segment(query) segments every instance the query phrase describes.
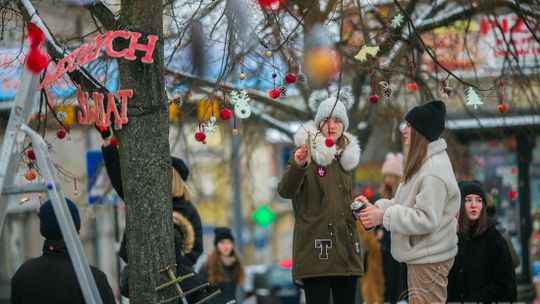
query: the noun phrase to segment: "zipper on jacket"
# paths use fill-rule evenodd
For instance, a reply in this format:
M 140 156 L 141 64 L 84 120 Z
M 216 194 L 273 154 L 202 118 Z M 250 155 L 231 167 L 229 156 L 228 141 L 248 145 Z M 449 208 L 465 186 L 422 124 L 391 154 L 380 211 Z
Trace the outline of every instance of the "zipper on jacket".
M 333 243 L 332 246 L 335 247 L 337 246 L 337 243 L 335 237 L 335 228 L 333 224 L 331 223 L 329 223 L 328 226 L 329 232 Z
M 353 227 L 348 223 L 347 223 L 349 235 L 350 240 L 354 245 L 354 249 L 357 254 L 361 253 L 360 252 L 360 245 L 358 241 L 356 240 L 354 240 L 353 231 Z

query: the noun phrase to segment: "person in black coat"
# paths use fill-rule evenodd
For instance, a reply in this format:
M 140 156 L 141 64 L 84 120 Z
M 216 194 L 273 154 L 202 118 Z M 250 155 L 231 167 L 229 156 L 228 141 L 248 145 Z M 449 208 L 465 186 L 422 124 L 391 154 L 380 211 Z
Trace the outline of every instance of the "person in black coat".
M 185 183 L 189 175 L 189 169 L 181 159 L 171 156 L 173 175 L 172 186 L 173 184 L 172 195 L 175 248 L 177 268 L 177 275 L 182 276 L 194 272 L 193 266 L 197 261 L 203 251 L 203 240 L 202 223 L 198 211 L 191 202 L 191 195 Z M 117 147 L 110 144 L 110 138 L 105 141 L 102 149 L 106 170 L 113 187 L 121 198 L 124 199 L 120 167 L 120 157 Z M 129 297 L 128 280 L 128 271 L 126 267 L 121 272 L 120 287 L 123 296 Z M 203 283 L 197 276 L 196 277 L 182 281 L 180 285 L 183 290 L 187 291 Z M 120 257 L 128 264 L 126 240 L 126 235 L 124 230 L 119 252 Z M 207 295 L 204 289 L 188 298 L 192 301 L 197 301 Z
M 208 304 L 224 304 L 236 298 L 236 289 L 245 279 L 245 273 L 243 264 L 240 256 L 234 248 L 234 238 L 229 228 L 225 227 L 219 227 L 215 229 L 215 238 L 214 240 L 215 250 L 209 254 L 207 263 L 203 264 L 199 272 L 202 277 L 210 283 L 210 291 L 221 290 L 221 294 L 209 301 Z
M 11 282 L 11 303 L 15 304 L 46 303 L 68 304 L 85 303 L 83 295 L 72 263 L 52 206 L 50 199 L 39 208 L 40 232 L 45 238 L 42 256 L 28 260 L 15 273 Z M 103 304 L 115 303 L 113 292 L 105 274 L 97 268 L 90 265 L 91 271 L 96 283 Z M 77 231 L 79 231 L 81 224 L 78 209 L 71 200 L 65 199 Z
M 448 278 L 448 302 L 482 302 L 486 303 L 499 302 L 515 302 L 517 298 L 517 290 L 514 269 L 508 247 L 500 232 L 496 228 L 496 223 L 487 217 L 486 196 L 480 183 L 476 181 L 459 183 L 462 201 L 458 222 L 459 223 L 458 234 L 459 239 L 457 256 Z

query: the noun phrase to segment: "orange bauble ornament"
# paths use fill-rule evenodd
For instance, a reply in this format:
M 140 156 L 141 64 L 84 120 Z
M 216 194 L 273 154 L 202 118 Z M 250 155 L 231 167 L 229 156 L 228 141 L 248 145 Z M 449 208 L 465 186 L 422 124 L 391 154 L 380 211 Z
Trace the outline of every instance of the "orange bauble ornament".
M 505 104 L 499 104 L 497 108 L 497 111 L 502 114 L 507 112 L 507 105 Z
M 335 50 L 331 48 L 316 48 L 308 51 L 305 59 L 306 71 L 308 75 L 308 78 L 317 82 L 328 82 L 334 79 L 337 75 L 340 70 L 341 66 L 341 57 L 339 53 Z
M 24 175 L 26 180 L 31 181 L 35 179 L 37 175 L 34 171 L 29 171 L 31 170 L 27 171 Z

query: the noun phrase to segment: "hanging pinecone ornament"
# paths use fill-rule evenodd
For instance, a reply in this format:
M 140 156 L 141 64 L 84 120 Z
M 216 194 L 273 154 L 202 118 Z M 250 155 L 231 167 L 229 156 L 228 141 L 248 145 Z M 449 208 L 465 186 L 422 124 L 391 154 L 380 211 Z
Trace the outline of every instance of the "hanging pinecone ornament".
M 454 89 L 447 84 L 449 83 L 445 80 L 443 80 L 442 82 L 441 80 L 442 87 L 440 93 L 440 94 L 442 98 L 446 98 L 450 97 L 453 93 Z
M 278 89 L 280 93 L 280 97 L 283 98 L 285 98 L 287 95 L 287 87 L 284 85 L 280 85 Z
M 441 96 L 444 98 L 446 98 L 450 97 L 453 93 L 453 88 L 448 86 L 447 86 L 443 88 Z
M 382 87 L 383 91 L 383 97 L 386 99 L 391 98 L 393 94 L 393 90 L 392 90 L 387 82 L 383 81 L 378 84 Z
M 297 74 L 296 72 L 296 81 L 303 84 L 307 83 L 307 80 L 305 74 L 303 74 L 302 69 L 302 67 L 300 63 L 299 66 L 299 70 Z

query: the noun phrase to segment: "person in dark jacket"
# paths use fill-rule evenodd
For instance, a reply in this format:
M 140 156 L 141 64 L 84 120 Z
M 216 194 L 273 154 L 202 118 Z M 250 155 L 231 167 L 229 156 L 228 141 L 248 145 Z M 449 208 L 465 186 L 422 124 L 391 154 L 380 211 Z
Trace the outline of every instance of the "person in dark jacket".
M 517 295 L 515 275 L 509 250 L 505 241 L 496 227 L 496 223 L 487 216 L 486 196 L 480 183 L 476 181 L 469 182 L 463 181 L 459 183 L 462 201 L 458 222 L 459 223 L 458 234 L 459 241 L 458 246 L 458 253 L 453 266 L 449 274 L 448 291 L 448 302 L 481 302 L 485 303 L 502 302 L 513 302 L 517 301 Z
M 198 211 L 191 202 L 191 194 L 185 182 L 189 175 L 189 169 L 181 158 L 171 157 L 172 167 L 172 197 L 174 232 L 176 253 L 177 275 L 182 276 L 194 272 L 193 266 L 197 261 L 203 251 L 203 241 L 202 224 Z M 112 185 L 120 197 L 124 198 L 120 167 L 120 159 L 117 147 L 110 144 L 112 137 L 108 137 L 102 147 L 105 167 Z M 182 281 L 180 285 L 183 290 L 187 291 L 197 286 L 202 284 L 202 280 L 196 275 L 195 277 Z M 128 282 L 128 270 L 127 266 L 122 270 L 120 289 L 123 296 L 129 297 Z M 128 264 L 126 240 L 126 235 L 124 231 L 119 252 L 120 257 Z M 193 301 L 198 301 L 207 295 L 204 289 L 189 296 L 188 300 Z
M 39 208 L 40 232 L 45 238 L 42 256 L 28 260 L 16 271 L 11 282 L 11 303 L 16 304 L 44 303 L 67 304 L 85 303 L 81 289 L 55 214 L 50 199 Z M 105 274 L 97 268 L 89 265 L 103 304 L 115 303 L 113 292 Z M 81 223 L 78 209 L 71 200 L 65 199 L 77 231 L 80 231 Z
M 316 112 L 315 120 L 303 124 L 295 135 L 294 140 L 298 147 L 289 161 L 278 186 L 278 193 L 282 198 L 292 199 L 295 221 L 293 240 L 293 260 L 292 273 L 293 281 L 304 288 L 307 304 L 329 303 L 331 293 L 334 303 L 347 304 L 355 303 L 359 276 L 364 275 L 361 246 L 354 218 L 349 205 L 353 202 L 352 185 L 352 171 L 359 163 L 361 151 L 357 138 L 346 131 L 349 124 L 347 110 L 352 105 L 353 97 L 348 88 L 343 88 L 338 96 L 325 90 L 314 92 L 309 100 L 310 108 Z
M 234 238 L 229 228 L 225 227 L 219 227 L 215 229 L 215 235 L 214 244 L 216 249 L 208 255 L 208 260 L 201 268 L 199 272 L 202 277 L 210 283 L 210 292 L 221 289 L 221 294 L 208 302 L 210 304 L 223 304 L 235 299 L 237 286 L 245 281 L 245 276 L 244 267 L 240 256 L 234 248 Z
M 172 198 L 173 211 L 186 218 L 193 227 L 194 236 L 192 249 L 184 255 L 185 257 L 183 260 L 187 266 L 193 266 L 197 261 L 203 251 L 203 240 L 202 223 L 198 211 L 191 201 L 191 194 L 185 183 L 189 175 L 189 169 L 181 158 L 171 157 L 173 172 L 173 200 Z M 102 149 L 106 170 L 113 187 L 121 198 L 124 199 L 119 159 L 119 155 L 117 147 L 110 145 L 110 138 L 105 141 Z M 123 260 L 127 263 L 127 255 L 125 252 L 125 232 L 124 235 L 120 253 Z

